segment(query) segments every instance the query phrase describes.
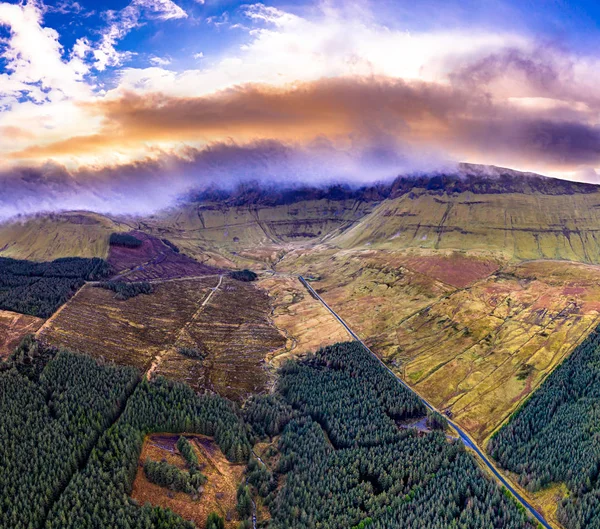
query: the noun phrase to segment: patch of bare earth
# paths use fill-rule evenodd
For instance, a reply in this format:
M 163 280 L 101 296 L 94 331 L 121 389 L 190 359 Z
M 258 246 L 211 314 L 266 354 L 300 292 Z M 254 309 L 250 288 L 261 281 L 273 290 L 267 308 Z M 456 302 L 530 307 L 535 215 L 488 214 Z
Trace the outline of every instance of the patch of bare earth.
M 205 386 L 228 398 L 239 400 L 250 394 L 262 392 L 269 384 L 270 376 L 265 360 L 268 354 L 284 346 L 285 338 L 270 320 L 271 306 L 267 293 L 250 283 L 245 283 L 224 277 L 219 289 L 215 291 L 209 302 L 198 312 L 190 323 L 182 329 L 176 345 L 198 346 L 208 353 L 202 362 L 184 357 L 175 350 L 168 351 L 157 370 L 157 374 L 184 379 L 194 387 Z
M 9 311 L 0 310 L 0 359 L 4 358 L 11 354 L 25 335 L 35 333 L 43 324 L 45 320 L 33 316 L 25 315 Z
M 178 331 L 191 319 L 200 304 L 217 282 L 219 278 L 207 278 L 155 284 L 153 294 L 136 296 L 127 300 L 118 300 L 112 291 L 87 285 L 44 327 L 39 336 L 44 341 L 50 344 L 81 352 L 121 364 L 132 365 L 144 371 L 149 369 L 155 357 L 166 348 L 174 345 Z
M 191 443 L 198 458 L 201 472 L 208 478 L 200 496 L 196 500 L 189 494 L 173 492 L 148 481 L 143 470 L 143 463 L 148 458 L 155 461 L 165 460 L 181 469 L 185 469 L 185 461 L 175 446 L 180 435 L 166 434 L 152 434 L 145 439 L 131 495 L 139 504 L 147 503 L 169 509 L 186 519 L 194 522 L 199 529 L 205 527 L 208 516 L 211 512 L 216 512 L 225 519 L 227 529 L 236 528 L 239 523 L 235 507 L 237 487 L 243 479 L 244 465 L 230 463 L 225 457 L 212 438 L 198 435 L 185 435 Z

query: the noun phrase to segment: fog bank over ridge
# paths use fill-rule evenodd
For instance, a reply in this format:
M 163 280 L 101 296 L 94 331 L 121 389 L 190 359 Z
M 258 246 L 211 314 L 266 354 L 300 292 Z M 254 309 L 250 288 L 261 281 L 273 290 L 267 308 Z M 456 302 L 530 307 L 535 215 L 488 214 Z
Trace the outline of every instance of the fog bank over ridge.
M 324 186 L 335 184 L 357 186 L 392 180 L 400 174 L 412 174 L 456 170 L 456 163 L 444 161 L 432 154 L 428 159 L 402 154 L 390 147 L 348 151 L 336 149 L 325 141 L 313 143 L 310 147 L 300 147 L 271 140 L 239 145 L 233 142 L 212 144 L 203 149 L 187 148 L 176 156 L 166 154 L 156 159 L 99 169 L 85 168 L 70 171 L 60 164 L 49 162 L 39 167 L 23 167 L 0 173 L 0 221 L 22 215 L 73 210 L 85 210 L 114 215 L 147 215 L 172 206 L 191 192 L 209 188 L 229 190 L 244 182 L 254 182 L 280 189 L 301 186 Z
M 189 148 L 175 156 L 165 155 L 161 158 L 102 169 L 89 168 L 72 171 L 56 163 L 48 163 L 40 167 L 19 168 L 0 175 L 0 221 L 37 214 L 77 210 L 86 210 L 104 214 L 141 216 L 153 214 L 207 190 L 233 192 L 243 184 L 246 190 L 259 187 L 265 192 L 298 189 L 304 187 L 324 188 L 336 184 L 352 189 L 379 184 L 391 190 L 390 184 L 400 176 L 409 179 L 420 179 L 444 175 L 494 180 L 507 175 L 514 181 L 540 176 L 498 167 L 445 161 L 433 153 L 428 157 L 416 156 L 396 150 L 393 146 L 350 151 L 337 149 L 324 140 L 305 148 L 270 140 L 242 145 L 233 142 L 213 144 L 201 150 Z M 569 182 L 551 179 L 556 182 Z

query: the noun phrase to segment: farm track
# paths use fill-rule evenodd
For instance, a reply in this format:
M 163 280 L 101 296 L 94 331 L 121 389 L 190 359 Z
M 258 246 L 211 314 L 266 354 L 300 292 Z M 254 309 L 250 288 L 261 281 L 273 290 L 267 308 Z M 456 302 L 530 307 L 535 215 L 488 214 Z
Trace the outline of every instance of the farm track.
M 494 464 L 472 438 L 459 426 L 448 418 L 448 422 L 451 426 L 458 434 L 465 447 L 472 450 L 477 455 L 481 462 L 492 474 L 514 497 L 530 514 L 537 522 L 547 529 L 554 529 L 545 519 L 513 486 L 508 479 L 503 476 Z M 429 410 L 438 412 L 426 399 L 410 386 L 388 367 L 351 329 L 348 325 L 321 297 L 301 275 L 297 277 L 302 284 L 315 299 L 321 302 L 350 334 L 358 342 L 391 374 L 398 380 L 400 384 L 417 396 Z
M 85 287 L 85 283 L 75 294 L 58 308 L 56 312 L 54 312 L 35 333 L 36 338 L 40 336 L 43 331 L 52 324 L 52 323 L 67 306 L 68 304 L 80 294 Z

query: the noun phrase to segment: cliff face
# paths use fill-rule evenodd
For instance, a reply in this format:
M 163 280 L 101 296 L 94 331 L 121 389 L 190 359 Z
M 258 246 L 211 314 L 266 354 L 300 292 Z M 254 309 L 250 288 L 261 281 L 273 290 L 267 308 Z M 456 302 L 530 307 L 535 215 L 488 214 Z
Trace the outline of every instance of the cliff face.
M 221 265 L 228 265 L 277 260 L 278 248 L 324 244 L 347 249 L 365 247 L 392 249 L 414 248 L 491 251 L 511 260 L 561 259 L 600 264 L 600 194 L 596 186 L 565 181 L 499 168 L 462 164 L 455 173 L 396 178 L 393 182 L 358 188 L 340 185 L 323 188 L 300 187 L 284 189 L 246 183 L 231 191 L 209 189 L 189 197 L 176 208 L 145 218 L 110 219 L 96 214 L 74 213 L 47 216 L 0 226 L 0 255 L 43 260 L 70 255 L 106 257 L 108 233 L 122 229 L 139 229 L 170 239 L 191 255 Z
M 518 260 L 541 259 L 563 259 L 591 263 L 600 263 L 600 194 L 596 192 L 560 195 L 535 192 L 523 193 L 475 193 L 468 191 L 457 193 L 438 193 L 423 189 L 412 191 L 382 203 L 353 227 L 333 239 L 331 243 L 344 248 L 359 247 L 365 245 L 389 249 L 413 247 L 435 249 L 483 250 L 501 253 L 509 258 Z

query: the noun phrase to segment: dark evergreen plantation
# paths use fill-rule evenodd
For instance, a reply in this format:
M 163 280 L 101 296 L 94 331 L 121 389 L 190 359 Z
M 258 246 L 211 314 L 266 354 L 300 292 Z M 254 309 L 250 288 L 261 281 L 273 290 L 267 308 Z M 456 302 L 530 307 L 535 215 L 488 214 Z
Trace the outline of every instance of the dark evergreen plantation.
M 144 462 L 144 471 L 147 478 L 153 483 L 177 492 L 184 492 L 188 494 L 193 494 L 198 492 L 200 487 L 206 482 L 206 477 L 199 472 L 194 472 L 181 470 L 177 467 L 164 461 L 153 461 L 149 459 Z
M 86 280 L 96 280 L 106 278 L 110 273 L 110 267 L 104 260 L 97 258 L 90 259 L 78 258 L 64 258 L 49 262 L 35 262 L 5 258 L 0 258 L 0 309 L 8 310 L 45 318 L 50 316 L 58 307 L 64 303 L 83 285 Z
M 121 300 L 126 300 L 137 296 L 141 294 L 150 294 L 154 291 L 152 285 L 148 282 L 144 281 L 132 283 L 116 281 L 104 281 L 97 284 L 97 287 L 112 291 L 116 294 L 114 298 Z
M 41 352 L 38 345 L 31 340 L 4 366 L 5 370 L 0 373 L 0 498 L 0 527 L 6 529 L 42 527 L 48 510 L 68 483 L 72 475 L 77 472 L 104 429 L 115 419 L 138 378 L 138 373 L 132 368 L 100 366 L 91 358 L 61 351 L 43 367 L 49 355 L 48 351 Z
M 565 482 L 573 495 L 559 504 L 558 517 L 562 524 L 569 529 L 596 529 L 600 528 L 600 405 L 600 328 L 598 328 L 581 343 L 567 360 L 550 375 L 542 385 L 490 442 L 489 449 L 491 454 L 504 467 L 518 474 L 521 483 L 531 490 L 537 490 L 553 482 Z
M 459 442 L 448 439 L 442 428 L 426 435 L 397 427 L 396 422 L 425 415 L 424 406 L 357 343 L 344 343 L 323 349 L 301 362 L 287 364 L 281 371 L 276 394 L 250 398 L 242 413 L 257 437 L 280 435 L 278 463 L 273 472 L 256 460 L 250 459 L 246 479 L 238 489 L 238 511 L 243 520 L 241 527 L 251 527 L 252 504 L 251 489 L 263 497 L 272 514 L 270 529 L 404 528 L 467 529 L 532 529 L 525 515 L 494 483 L 486 478 Z M 0 528 L 53 529 L 193 529 L 194 525 L 171 511 L 149 505 L 139 505 L 129 498 L 145 436 L 153 432 L 194 433 L 212 436 L 229 460 L 246 463 L 251 453 L 245 423 L 234 404 L 216 395 L 197 395 L 189 386 L 160 378 L 139 381 L 139 373 L 133 369 L 100 364 L 84 355 L 46 349 L 29 337 L 0 369 L 0 469 L 1 498 Z M 168 489 L 197 494 L 205 479 L 197 467 L 197 460 L 189 442 L 181 436 L 177 444 L 188 465 L 184 471 L 162 462 L 147 462 L 144 469 L 151 480 Z
M 129 248 L 136 248 L 141 247 L 143 243 L 141 240 L 130 234 L 122 233 L 113 233 L 110 235 L 109 244 L 112 246 L 121 246 Z
M 274 476 L 258 462 L 250 461 L 247 480 L 265 497 L 272 514 L 271 529 L 329 529 L 367 527 L 374 529 L 449 528 L 473 529 L 492 528 L 505 529 L 534 527 L 514 502 L 506 497 L 498 486 L 484 476 L 472 458 L 458 441 L 448 440 L 444 432 L 438 431 L 421 436 L 413 430 L 397 428 L 395 422 L 426 414 L 422 404 L 356 342 L 325 348 L 303 362 L 289 364 L 282 370 L 276 397 L 256 398 L 244 412 L 257 431 L 275 435 L 287 422 L 279 442 L 280 460 Z M 284 485 L 278 494 L 275 489 L 277 478 Z
M 229 459 L 233 461 L 246 461 L 250 451 L 244 425 L 233 404 L 217 395 L 197 396 L 189 386 L 158 378 L 152 382 L 142 381 L 128 402 L 124 413 L 114 425 L 105 432 L 94 449 L 85 468 L 75 476 L 50 513 L 45 528 L 50 529 L 124 528 L 129 529 L 189 529 L 195 527 L 172 512 L 149 506 L 139 506 L 128 497 L 135 477 L 144 436 L 153 432 L 188 432 L 212 436 Z

